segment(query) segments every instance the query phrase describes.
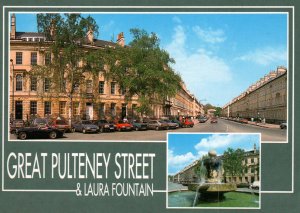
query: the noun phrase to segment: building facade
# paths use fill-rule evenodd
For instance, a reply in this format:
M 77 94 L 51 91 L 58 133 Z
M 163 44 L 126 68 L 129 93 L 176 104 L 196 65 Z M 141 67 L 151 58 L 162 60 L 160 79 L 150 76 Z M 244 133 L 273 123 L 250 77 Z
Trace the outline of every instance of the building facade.
M 119 86 L 118 82 L 105 78 L 104 71 L 99 70 L 99 76 L 94 76 L 87 74 L 85 76 L 84 82 L 79 85 L 75 93 L 70 93 L 71 87 L 68 82 L 65 82 L 63 88 L 59 93 L 53 92 L 50 78 L 47 76 L 37 78 L 31 75 L 32 67 L 36 65 L 49 65 L 51 62 L 51 54 L 49 51 L 49 45 L 51 41 L 47 41 L 45 37 L 42 33 L 21 32 L 16 32 L 16 18 L 14 14 L 11 17 L 10 50 L 10 118 L 28 120 L 34 117 L 45 117 L 49 116 L 54 117 L 60 116 L 70 120 L 78 118 L 85 119 L 110 119 L 127 117 L 132 118 L 141 116 L 134 110 L 139 106 L 138 97 L 134 96 L 129 100 L 125 98 L 125 90 Z M 152 106 L 153 114 L 148 116 L 159 118 L 166 115 L 177 115 L 177 111 L 176 104 L 170 103 L 184 103 L 181 110 L 183 115 L 196 115 L 201 107 L 201 105 L 194 97 L 182 88 L 172 101 L 158 102 L 154 102 Z M 92 33 L 87 33 L 86 42 L 80 46 L 87 51 L 98 49 L 102 49 L 108 46 L 113 47 L 117 45 L 125 46 L 125 42 L 123 33 L 118 34 L 118 39 L 116 43 L 95 39 Z M 184 96 L 180 95 L 184 91 Z
M 237 176 L 231 177 L 233 176 L 223 176 L 223 182 L 230 182 L 238 184 L 242 184 L 243 183 L 247 184 L 252 183 L 255 181 L 259 181 L 260 179 L 260 175 L 259 171 L 260 165 L 260 157 L 259 150 L 257 150 L 255 144 L 253 149 L 254 150 L 252 150 L 245 152 L 244 159 L 242 163 L 242 164 L 246 166 L 246 169 L 243 174 Z M 184 185 L 191 183 L 196 182 L 197 178 L 198 178 L 195 171 L 200 162 L 200 160 L 196 160 L 191 164 L 187 166 L 183 169 L 174 175 L 171 179 L 171 181 L 183 184 Z M 222 159 L 222 155 L 218 157 Z
M 231 101 L 222 108 L 222 116 L 227 117 L 238 117 L 257 120 L 270 123 L 279 123 L 286 122 L 287 118 L 287 69 L 284 67 L 278 67 L 276 71 L 272 71 L 267 75 L 262 78 L 258 81 L 250 86 L 247 90 Z

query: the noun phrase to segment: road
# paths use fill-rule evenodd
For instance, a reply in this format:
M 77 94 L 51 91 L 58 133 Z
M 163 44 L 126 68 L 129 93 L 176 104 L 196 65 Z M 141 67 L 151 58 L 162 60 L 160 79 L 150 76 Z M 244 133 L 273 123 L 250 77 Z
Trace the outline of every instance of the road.
M 212 124 L 208 121 L 205 123 L 201 123 L 195 124 L 194 128 L 182 128 L 174 130 L 169 130 L 169 132 L 183 132 L 187 133 L 190 132 L 194 132 L 219 133 L 257 133 L 262 133 L 262 141 L 276 141 L 281 142 L 286 141 L 286 130 L 260 127 L 248 124 L 243 124 L 231 121 L 220 119 L 218 119 L 218 123 Z M 64 137 L 58 140 L 67 140 L 74 141 L 78 140 L 80 141 L 84 140 L 95 141 L 122 141 L 126 140 L 131 141 L 165 141 L 167 130 L 161 130 L 157 131 L 153 130 L 148 130 L 146 131 L 117 132 L 94 134 L 84 134 L 76 132 L 77 133 L 66 133 Z M 16 139 L 15 135 L 11 135 L 12 140 Z

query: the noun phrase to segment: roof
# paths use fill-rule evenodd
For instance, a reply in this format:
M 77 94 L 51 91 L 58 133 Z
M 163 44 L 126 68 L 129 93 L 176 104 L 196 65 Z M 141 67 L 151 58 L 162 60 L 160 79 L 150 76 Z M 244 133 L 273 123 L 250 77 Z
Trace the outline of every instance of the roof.
M 32 32 L 16 32 L 16 39 L 21 39 L 25 37 L 45 37 L 44 33 Z
M 28 37 L 31 38 L 38 38 L 45 37 L 45 35 L 44 33 L 32 32 L 16 32 L 16 38 L 17 40 Z M 87 45 L 89 45 L 97 47 L 115 46 L 118 44 L 110 41 L 101 40 L 97 39 L 94 39 L 94 43 L 93 44 L 85 42 L 84 44 Z

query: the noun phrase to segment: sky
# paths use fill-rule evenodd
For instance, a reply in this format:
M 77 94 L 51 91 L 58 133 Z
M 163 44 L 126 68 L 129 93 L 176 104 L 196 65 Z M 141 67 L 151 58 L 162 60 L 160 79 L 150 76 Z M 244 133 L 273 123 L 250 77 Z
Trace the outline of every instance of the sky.
M 256 148 L 260 150 L 260 134 L 184 134 L 168 133 L 168 155 L 167 159 L 168 165 L 168 174 L 172 176 L 196 160 L 200 159 L 204 155 L 208 154 L 208 151 L 212 150 L 216 151 L 218 156 L 223 154 L 229 147 L 235 149 L 241 148 L 245 151 L 253 150 L 254 144 L 256 144 Z
M 111 41 L 116 39 L 118 33 L 124 32 L 125 41 L 128 45 L 132 39 L 130 33 L 130 29 L 137 28 L 156 33 L 160 39 L 160 46 L 169 52 L 170 56 L 175 59 L 176 63 L 172 65 L 173 69 L 180 74 L 190 92 L 195 95 L 200 102 L 204 104 L 209 103 L 221 107 L 243 92 L 252 84 L 271 71 L 276 70 L 278 66 L 283 66 L 287 67 L 287 14 L 281 13 L 268 13 L 264 14 L 260 13 L 213 13 L 163 13 L 165 14 L 152 13 L 134 14 L 130 13 L 122 14 L 118 13 L 106 14 L 83 14 L 83 16 L 91 15 L 96 21 L 99 27 L 99 32 L 98 39 Z M 17 26 L 17 31 L 22 31 L 33 32 L 37 31 L 36 24 L 36 14 L 20 14 L 16 14 Z

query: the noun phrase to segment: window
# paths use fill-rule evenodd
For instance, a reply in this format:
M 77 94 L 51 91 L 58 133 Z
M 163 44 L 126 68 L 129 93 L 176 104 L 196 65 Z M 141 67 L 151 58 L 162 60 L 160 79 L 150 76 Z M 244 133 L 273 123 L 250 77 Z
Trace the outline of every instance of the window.
M 50 90 L 51 82 L 49 78 L 45 78 L 44 81 L 44 92 L 49 92 Z
M 116 109 L 116 104 L 115 103 L 111 103 L 111 107 L 110 108 L 112 117 L 113 116 L 117 115 L 116 114 L 116 110 L 115 107 Z
M 50 65 L 51 63 L 51 53 L 50 52 L 46 52 L 45 55 L 45 65 Z
M 16 91 L 22 91 L 23 83 L 23 76 L 21 74 L 17 74 L 16 77 Z
M 66 114 L 66 102 L 64 101 L 60 101 L 59 104 L 59 114 L 62 115 Z
M 93 92 L 92 87 L 92 80 L 87 80 L 86 83 L 86 93 L 92 93 Z
M 45 101 L 44 104 L 44 114 L 46 115 L 50 115 L 51 113 L 51 102 L 47 101 Z
M 79 102 L 74 102 L 73 105 L 73 114 L 75 115 L 79 115 L 80 114 L 79 111 Z
M 32 38 L 28 38 L 28 40 L 30 43 L 33 39 Z
M 37 113 L 37 101 L 30 101 L 30 114 L 32 115 L 36 115 Z
M 99 117 L 103 118 L 105 114 L 105 107 L 104 103 L 100 103 L 99 106 Z
M 126 88 L 122 87 L 121 88 L 121 94 L 124 95 L 126 94 Z
M 31 52 L 31 65 L 36 65 L 37 63 L 37 52 Z
M 32 76 L 30 80 L 30 84 L 31 82 L 30 86 L 30 90 L 33 91 L 37 91 L 37 78 L 33 76 Z
M 115 94 L 115 90 L 116 84 L 115 82 L 111 82 L 111 94 Z
M 22 52 L 16 52 L 16 64 L 22 64 Z
M 104 81 L 99 81 L 99 94 L 104 94 Z

